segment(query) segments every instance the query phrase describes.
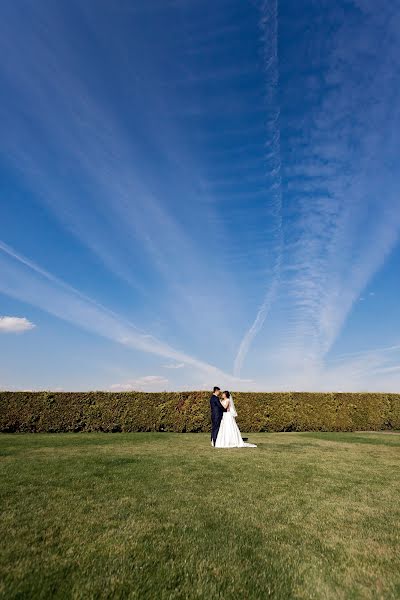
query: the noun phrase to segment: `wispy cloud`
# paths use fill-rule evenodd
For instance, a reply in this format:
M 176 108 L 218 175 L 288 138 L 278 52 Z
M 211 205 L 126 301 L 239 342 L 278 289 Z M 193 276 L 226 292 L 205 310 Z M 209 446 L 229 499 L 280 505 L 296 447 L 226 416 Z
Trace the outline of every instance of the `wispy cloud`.
M 390 110 L 398 89 L 393 74 L 393 65 L 400 48 L 399 35 L 389 35 L 386 28 L 394 9 L 388 5 L 382 16 L 382 8 L 368 3 L 368 10 L 361 6 L 363 14 L 355 11 L 344 20 L 341 12 L 336 13 L 333 7 L 328 16 L 332 23 L 331 34 L 323 39 L 317 28 L 313 33 L 313 41 L 320 50 L 320 54 L 313 56 L 310 72 L 295 75 L 287 93 L 296 88 L 304 90 L 305 78 L 310 77 L 310 85 L 294 122 L 289 115 L 286 120 L 285 152 L 296 155 L 296 165 L 285 164 L 285 184 L 292 211 L 291 218 L 285 225 L 285 281 L 281 298 L 290 303 L 291 317 L 277 342 L 284 352 L 287 365 L 303 367 L 307 360 L 318 366 L 336 341 L 355 303 L 374 275 L 383 265 L 398 241 L 400 230 L 399 192 L 395 179 L 393 161 L 398 162 L 398 143 L 392 133 L 400 127 L 399 113 Z M 295 62 L 300 48 L 294 45 L 286 59 Z M 367 49 L 375 45 L 381 49 L 372 56 Z M 289 110 L 293 105 L 288 97 L 286 101 Z
M 141 351 L 186 364 L 201 372 L 207 373 L 209 377 L 217 378 L 231 382 L 240 380 L 203 361 L 197 359 L 181 351 L 175 349 L 149 334 L 142 331 L 129 322 L 121 318 L 114 312 L 108 309 L 40 267 L 30 260 L 1 242 L 0 264 L 2 271 L 2 276 L 0 282 L 0 291 L 8 295 L 38 307 L 47 312 L 86 330 L 114 341 L 118 343 Z
M 368 356 L 373 355 L 385 356 L 394 352 L 400 352 L 400 345 L 393 345 L 386 347 L 381 347 L 368 349 L 357 352 L 347 353 L 342 354 L 331 360 L 331 362 L 337 362 L 346 361 L 350 358 L 359 357 L 364 357 Z
M 45 10 L 38 5 L 32 5 L 25 20 L 21 21 L 16 10 L 8 6 L 1 25 L 2 46 L 0 70 L 13 92 L 1 103 L 5 126 L 2 133 L 2 150 L 9 165 L 20 172 L 22 179 L 37 201 L 41 203 L 58 219 L 62 226 L 93 252 L 111 273 L 129 284 L 138 298 L 145 298 L 150 307 L 154 300 L 148 290 L 155 285 L 163 292 L 165 316 L 195 338 L 200 334 L 193 325 L 196 313 L 208 314 L 210 332 L 219 327 L 219 336 L 230 340 L 228 308 L 222 311 L 219 303 L 203 292 L 211 279 L 219 280 L 224 287 L 232 290 L 231 298 L 235 298 L 233 278 L 222 269 L 217 251 L 211 262 L 203 245 L 200 231 L 213 229 L 209 217 L 210 209 L 202 199 L 200 165 L 194 161 L 174 118 L 166 113 L 167 104 L 174 102 L 174 96 L 161 94 L 162 78 L 152 81 L 145 77 L 156 67 L 157 58 L 146 54 L 146 64 L 133 66 L 127 59 L 123 44 L 116 42 L 109 50 L 108 59 L 125 70 L 124 101 L 129 102 L 132 115 L 137 114 L 132 135 L 122 113 L 99 95 L 96 81 L 87 77 L 72 47 L 63 41 L 69 36 L 60 9 L 55 5 Z M 95 38 L 101 39 L 105 32 L 101 15 L 86 8 L 76 15 L 86 21 Z M 148 153 L 158 166 L 158 173 L 149 168 Z M 137 94 L 137 78 L 146 79 L 147 86 L 140 86 L 141 94 Z M 19 31 L 20 43 L 16 46 L 12 31 Z M 208 245 L 218 249 L 218 241 L 211 238 Z M 190 212 L 184 208 L 188 203 L 192 207 Z
M 268 388 L 325 388 L 336 376 L 356 389 L 372 374 L 396 382 L 398 359 L 395 352 L 373 351 L 331 359 L 349 339 L 340 333 L 347 319 L 354 313 L 354 325 L 370 311 L 384 310 L 387 287 L 373 297 L 368 287 L 399 241 L 400 218 L 397 175 L 400 169 L 398 92 L 400 44 L 397 3 L 378 5 L 368 0 L 310 3 L 298 11 L 295 2 L 278 11 L 278 0 L 255 2 L 141 2 L 135 7 L 105 3 L 25 3 L 23 20 L 18 2 L 5 2 L 0 27 L 1 136 L 0 163 L 7 176 L 7 191 L 1 221 L 4 242 L 0 242 L 1 290 L 95 334 L 157 357 L 156 366 L 138 366 L 139 373 L 165 371 L 172 384 L 206 379 L 236 387 L 262 386 L 269 372 Z M 112 379 L 130 385 L 130 365 Z M 24 218 L 29 234 L 21 238 L 21 222 Z M 375 329 L 369 338 L 384 343 Z M 9 308 L 2 313 L 18 314 L 19 309 Z M 105 306 L 118 307 L 117 314 Z
M 35 325 L 25 317 L 0 316 L 0 333 L 21 333 L 35 328 Z
M 302 368 L 294 368 L 283 361 L 288 359 L 288 354 L 283 354 L 282 358 L 269 373 L 267 377 L 261 376 L 252 384 L 247 384 L 246 389 L 251 389 L 257 391 L 274 391 L 278 390 L 295 391 L 339 391 L 357 392 L 366 391 L 389 392 L 397 392 L 400 388 L 400 347 L 387 348 L 378 348 L 356 353 L 350 353 L 340 359 L 329 359 L 319 362 L 303 360 L 301 364 Z
M 280 132 L 280 112 L 278 96 L 279 74 L 278 41 L 278 0 L 266 0 L 262 6 L 262 13 L 261 24 L 266 83 L 266 108 L 268 116 L 266 131 L 267 136 L 266 149 L 266 173 L 269 186 L 265 192 L 265 200 L 270 208 L 270 212 L 274 225 L 274 248 L 275 258 L 272 273 L 263 299 L 258 309 L 255 319 L 241 340 L 234 364 L 234 373 L 239 377 L 245 359 L 255 337 L 261 330 L 277 295 L 281 275 L 283 242 L 282 219 L 282 190 L 281 167 Z
M 391 373 L 400 372 L 400 365 L 396 365 L 394 366 L 388 367 L 384 367 L 375 369 L 375 372 L 380 374 Z
M 400 357 L 400 347 L 396 351 L 393 347 L 392 349 L 371 349 L 370 351 L 348 356 L 346 360 L 329 362 L 318 374 L 317 384 L 319 389 L 331 390 L 360 391 L 370 391 L 393 392 L 398 390 L 400 386 L 400 369 L 399 365 Z

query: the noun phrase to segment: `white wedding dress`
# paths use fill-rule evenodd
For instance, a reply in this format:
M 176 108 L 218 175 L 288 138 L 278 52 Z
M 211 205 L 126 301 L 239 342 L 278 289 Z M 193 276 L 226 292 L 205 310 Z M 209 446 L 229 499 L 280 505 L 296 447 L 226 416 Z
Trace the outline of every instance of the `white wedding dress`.
M 236 423 L 235 417 L 237 416 L 232 396 L 228 399 L 222 400 L 221 403 L 224 407 L 228 409 L 223 415 L 217 437 L 215 445 L 216 448 L 227 448 L 250 447 L 257 447 L 256 445 L 244 442 L 239 429 Z

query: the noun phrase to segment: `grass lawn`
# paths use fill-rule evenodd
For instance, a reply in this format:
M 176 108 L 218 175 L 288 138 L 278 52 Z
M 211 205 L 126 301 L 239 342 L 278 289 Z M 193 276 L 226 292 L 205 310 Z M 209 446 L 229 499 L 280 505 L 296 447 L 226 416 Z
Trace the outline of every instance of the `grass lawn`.
M 51 598 L 229 599 L 305 599 L 400 598 L 400 433 L 306 433 L 252 434 L 248 440 L 259 444 L 257 449 L 213 450 L 206 434 L 6 434 L 0 435 L 0 541 L 0 598 Z

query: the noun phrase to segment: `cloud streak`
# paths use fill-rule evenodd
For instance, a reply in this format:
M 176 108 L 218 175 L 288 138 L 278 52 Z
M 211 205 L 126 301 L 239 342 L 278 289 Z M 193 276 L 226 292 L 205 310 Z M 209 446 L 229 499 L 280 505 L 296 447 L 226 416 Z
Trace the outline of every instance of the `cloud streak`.
M 2 253 L 0 260 L 2 275 L 0 283 L 0 291 L 8 295 L 38 307 L 45 311 L 79 327 L 128 347 L 141 351 L 184 363 L 203 373 L 207 373 L 209 377 L 218 378 L 231 382 L 240 380 L 203 361 L 197 359 L 181 351 L 175 349 L 149 334 L 142 331 L 129 322 L 121 318 L 117 314 L 91 299 L 42 268 L 1 241 L 0 246 Z
M 20 173 L 22 180 L 37 201 L 53 214 L 62 226 L 93 253 L 110 273 L 128 284 L 137 299 L 152 306 L 153 298 L 149 290 L 156 286 L 163 293 L 165 318 L 173 321 L 176 328 L 195 337 L 201 335 L 193 325 L 197 314 L 208 314 L 210 332 L 218 325 L 220 338 L 230 339 L 228 308 L 222 311 L 219 303 L 204 292 L 211 278 L 217 280 L 236 297 L 233 280 L 220 264 L 218 252 L 209 261 L 209 252 L 202 245 L 201 230 L 211 230 L 210 210 L 202 199 L 201 184 L 201 164 L 195 162 L 174 118 L 166 112 L 174 100 L 173 93 L 161 94 L 161 79 L 145 80 L 147 72 L 157 68 L 157 57 L 147 55 L 143 64 L 134 69 L 127 59 L 123 43 L 113 43 L 107 59 L 125 70 L 123 101 L 131 103 L 131 115 L 139 115 L 134 121 L 133 134 L 124 117 L 108 100 L 96 94 L 99 84 L 94 75 L 88 76 L 71 46 L 65 43 L 68 33 L 60 8 L 55 5 L 46 9 L 32 5 L 28 10 L 29 17 L 22 21 L 11 3 L 5 11 L 1 27 L 2 41 L 0 64 L 2 77 L 13 92 L 2 103 L 4 122 L 2 149 L 9 165 Z M 93 36 L 101 41 L 106 32 L 103 5 L 99 11 L 76 7 L 76 18 L 86 20 Z M 155 175 L 143 155 L 144 148 L 159 168 Z M 119 21 L 122 36 L 130 34 Z M 137 86 L 137 78 L 146 81 L 146 85 Z M 14 31 L 19 34 L 19 43 L 15 44 Z M 189 213 L 185 208 L 187 201 L 193 207 Z M 211 238 L 207 247 L 218 243 Z
M 266 107 L 268 116 L 266 130 L 267 136 L 265 161 L 269 188 L 265 192 L 265 197 L 271 209 L 272 218 L 275 223 L 274 240 L 274 252 L 276 256 L 271 275 L 271 279 L 268 283 L 266 292 L 253 322 L 242 338 L 236 356 L 234 366 L 234 372 L 236 376 L 240 376 L 244 361 L 256 336 L 261 330 L 278 293 L 282 264 L 283 239 L 282 220 L 282 190 L 281 167 L 280 132 L 280 112 L 278 96 L 279 74 L 278 41 L 278 5 L 277 0 L 266 0 L 262 6 L 262 16 L 260 24 L 262 35 L 266 83 Z
M 320 49 L 306 74 L 301 71 L 293 77 L 285 98 L 285 157 L 296 155 L 296 165 L 289 161 L 285 165 L 285 194 L 290 205 L 290 220 L 285 223 L 285 281 L 281 298 L 290 303 L 291 318 L 278 341 L 287 365 L 301 369 L 308 362 L 317 368 L 337 340 L 344 324 L 360 294 L 383 265 L 398 242 L 400 229 L 399 193 L 393 174 L 393 161 L 397 162 L 398 146 L 392 132 L 400 126 L 399 114 L 391 110 L 391 99 L 398 93 L 392 71 L 400 48 L 399 35 L 384 35 L 394 9 L 388 6 L 384 20 L 380 7 L 370 5 L 362 14 L 355 12 L 344 21 L 341 13 L 333 8 L 329 11 L 331 34 L 323 39 L 317 27 L 310 42 Z M 294 43 L 283 59 L 293 67 L 303 59 L 298 46 Z M 366 49 L 375 43 L 381 50 L 371 58 Z M 301 111 L 293 122 L 293 102 L 300 102 Z M 301 99 L 296 97 L 296 91 L 305 88 L 308 79 L 307 94 Z
M 286 4 L 279 9 L 277 0 L 252 3 L 224 2 L 167 2 L 135 9 L 101 0 L 97 3 L 25 3 L 24 19 L 15 1 L 7 0 L 0 25 L 0 70 L 2 135 L 0 145 L 0 167 L 5 174 L 0 236 L 1 290 L 88 331 L 139 351 L 136 379 L 127 363 L 112 379 L 128 386 L 145 373 L 166 372 L 172 385 L 213 379 L 230 387 L 267 386 L 324 388 L 335 376 L 361 387 L 370 369 L 381 382 L 385 376 L 396 382 L 396 351 L 336 356 L 352 348 L 353 338 L 341 334 L 348 320 L 351 333 L 363 322 L 372 345 L 394 345 L 387 322 L 380 331 L 377 322 L 398 291 L 390 273 L 382 270 L 392 253 L 399 241 L 400 219 L 397 174 L 400 170 L 399 115 L 400 45 L 398 7 L 393 3 L 378 7 L 368 0 L 345 0 Z M 381 277 L 372 283 L 379 292 L 372 301 L 367 286 L 381 269 Z M 10 307 L 6 314 L 30 314 Z M 374 313 L 374 324 L 366 324 L 366 316 Z M 74 343 L 67 332 L 65 344 Z

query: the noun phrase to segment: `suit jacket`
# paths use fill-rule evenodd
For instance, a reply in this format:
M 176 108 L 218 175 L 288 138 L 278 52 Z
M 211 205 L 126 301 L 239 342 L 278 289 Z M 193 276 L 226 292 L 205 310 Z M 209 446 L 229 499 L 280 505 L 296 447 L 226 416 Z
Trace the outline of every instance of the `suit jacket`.
M 218 397 L 213 394 L 210 399 L 211 417 L 212 422 L 214 423 L 218 423 L 222 420 L 223 413 L 227 411 L 227 409 L 223 407 Z

